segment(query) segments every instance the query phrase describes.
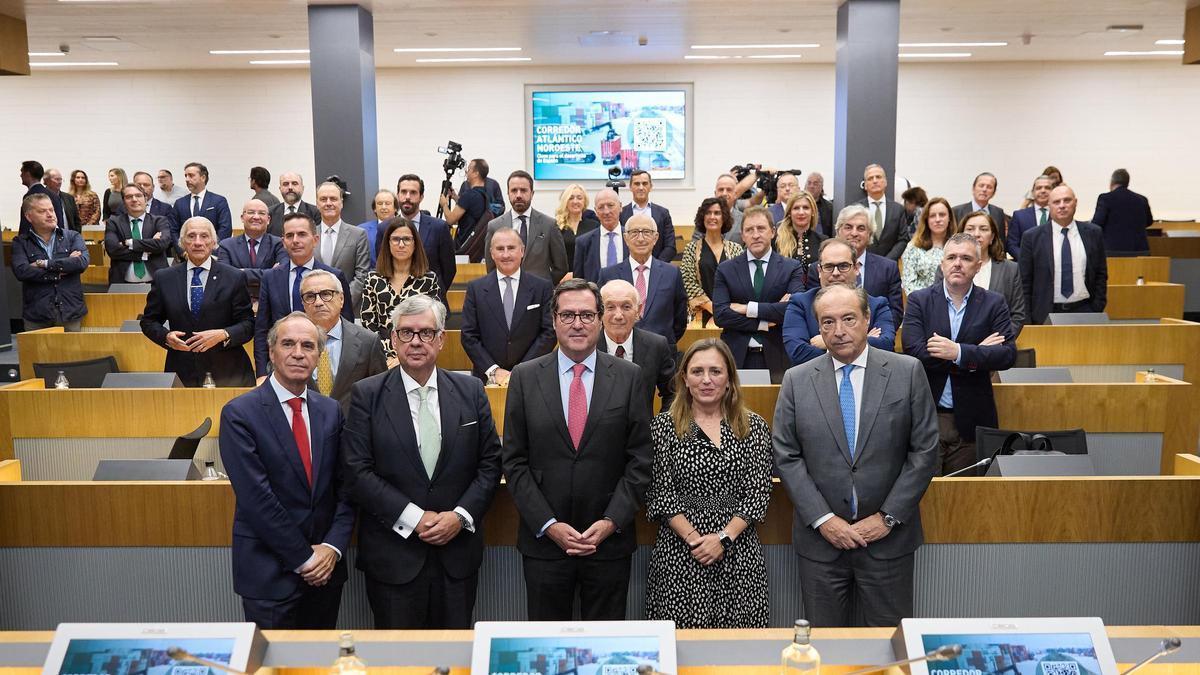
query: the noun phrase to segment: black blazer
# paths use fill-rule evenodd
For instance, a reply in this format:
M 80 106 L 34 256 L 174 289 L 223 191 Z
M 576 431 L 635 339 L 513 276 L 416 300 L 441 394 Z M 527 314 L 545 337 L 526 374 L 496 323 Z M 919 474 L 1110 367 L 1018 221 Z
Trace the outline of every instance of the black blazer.
M 405 584 L 417 576 L 429 555 L 437 555 L 448 576 L 460 579 L 475 573 L 482 562 L 484 545 L 483 523 L 500 479 L 500 447 L 483 384 L 471 377 L 437 368 L 436 376 L 442 436 L 440 453 L 432 478 L 426 474 L 399 366 L 356 383 L 352 390 L 350 409 L 341 437 L 346 492 L 362 513 L 359 523 L 357 565 L 370 579 L 390 584 Z M 442 512 L 461 507 L 472 516 L 475 532 L 464 530 L 442 547 L 429 546 L 414 533 L 405 540 L 392 529 L 406 507 L 412 503 L 424 510 Z
M 986 209 L 988 213 L 996 224 L 1001 241 L 1006 241 L 1010 217 L 999 207 L 989 203 Z M 960 230 L 963 221 L 969 214 L 975 212 L 972 208 L 972 204 L 969 200 L 969 202 L 955 206 L 952 210 L 956 223 L 958 223 Z
M 552 323 L 551 301 L 553 288 L 549 281 L 535 274 L 522 272 L 514 299 L 513 326 L 509 328 L 504 318 L 503 295 L 497 274 L 493 272 L 468 283 L 462 311 L 461 339 L 463 347 L 472 363 L 472 374 L 486 381 L 486 371 L 493 365 L 510 371 L 518 364 L 549 353 L 557 342 Z
M 124 283 L 130 265 L 142 259 L 143 254 L 148 254 L 145 264 L 152 280 L 156 272 L 170 266 L 166 255 L 173 242 L 170 227 L 170 222 L 167 218 L 147 213 L 143 213 L 140 229 L 141 238 L 131 242 L 129 247 L 124 243 L 132 238 L 131 218 L 125 212 L 111 216 L 105 223 L 104 248 L 109 258 L 113 261 L 109 271 L 109 283 Z M 155 238 L 156 233 L 161 233 L 160 238 Z
M 221 261 L 239 269 L 245 274 L 251 297 L 258 298 L 262 274 L 276 265 L 285 266 L 290 262 L 280 238 L 267 232 L 261 237 L 256 251 L 256 266 L 250 262 L 248 239 L 245 234 L 220 240 L 218 247 L 218 256 Z
M 896 261 L 900 259 L 908 243 L 910 219 L 906 211 L 902 205 L 890 200 L 885 200 L 884 229 L 876 242 L 868 247 L 869 252 Z M 855 203 L 867 207 L 869 223 L 871 208 L 869 196 Z
M 1055 278 L 1052 227 L 1060 227 L 1051 220 L 1047 225 L 1037 227 L 1023 234 L 1019 263 L 1021 279 L 1030 324 L 1043 324 L 1053 309 L 1055 285 L 1060 281 Z M 1086 254 L 1085 284 L 1090 296 L 1090 312 L 1103 312 L 1106 306 L 1107 282 L 1107 265 L 1102 230 L 1089 222 L 1076 221 Z
M 62 227 L 65 227 L 77 232 L 82 232 L 82 227 L 78 212 L 76 201 L 72 195 L 64 191 L 60 191 L 58 195 L 62 203 L 64 222 L 58 224 Z
M 645 395 L 650 417 L 654 416 L 653 402 L 656 389 L 662 401 L 660 410 L 668 410 L 674 397 L 675 355 L 676 351 L 663 336 L 635 327 L 632 332 L 633 348 L 633 363 L 641 368 L 641 377 L 640 386 Z M 608 352 L 606 335 L 602 329 L 597 349 L 603 352 Z
M 673 222 L 670 213 L 666 208 L 651 202 L 649 205 L 652 218 L 656 224 L 659 236 L 652 251 L 652 256 L 667 263 L 672 262 L 676 254 L 676 239 Z M 633 203 L 624 205 L 619 216 L 621 225 L 625 224 L 633 215 Z
M 817 203 L 819 217 L 816 230 L 828 238 L 835 236 L 833 233 L 834 221 L 833 204 L 829 199 L 821 198 Z
M 610 518 L 618 529 L 597 547 L 594 559 L 611 560 L 630 556 L 637 546 L 635 520 L 650 481 L 652 457 L 648 414 L 638 366 L 599 351 L 596 355 L 596 369 L 587 420 L 578 451 L 572 445 L 563 410 L 558 371 L 558 352 L 516 366 L 509 381 L 504 428 L 503 463 L 508 487 L 520 516 L 517 547 L 523 555 L 540 559 L 567 559 L 567 555 L 547 536 L 536 536 L 552 517 L 582 532 L 602 518 Z
M 211 372 L 217 386 L 254 386 L 254 376 L 249 356 L 242 346 L 252 338 L 254 317 L 249 296 L 246 290 L 244 273 L 237 269 L 213 260 L 209 273 L 199 318 L 194 318 L 188 303 L 187 263 L 161 270 L 155 274 L 141 321 L 142 332 L 158 345 L 167 349 L 165 372 L 175 372 L 187 387 L 201 387 L 206 372 Z M 169 331 L 182 331 L 187 334 L 210 329 L 226 329 L 230 336 L 227 346 L 219 344 L 210 351 L 197 353 L 181 351 L 167 347 L 166 338 Z
M 270 222 L 268 232 L 278 237 L 282 237 L 283 232 L 282 228 L 283 222 L 283 218 L 287 205 L 285 202 L 281 202 L 269 208 Z M 301 201 L 297 207 L 297 211 L 308 215 L 316 223 L 321 223 L 320 213 L 316 206 L 307 202 Z
M 1130 252 L 1141 252 L 1149 250 L 1146 230 L 1153 222 L 1153 216 L 1147 198 L 1124 187 L 1117 187 L 1111 191 L 1099 195 L 1092 222 L 1102 229 L 1106 249 L 1111 251 Z
M 804 292 L 800 262 L 772 251 L 769 257 L 763 285 L 763 300 L 759 301 L 757 318 L 752 319 L 731 309 L 731 303 L 745 304 L 755 300 L 747 253 L 743 253 L 719 264 L 716 271 L 712 301 L 716 325 L 723 329 L 721 339 L 731 348 L 737 367 L 744 367 L 750 339 L 759 333 L 759 322 L 764 321 L 776 324 L 767 331 L 763 344 L 765 360 L 774 382 L 781 382 L 783 374 L 791 365 L 791 360 L 784 347 L 782 336 L 783 323 L 788 302 L 781 297 Z

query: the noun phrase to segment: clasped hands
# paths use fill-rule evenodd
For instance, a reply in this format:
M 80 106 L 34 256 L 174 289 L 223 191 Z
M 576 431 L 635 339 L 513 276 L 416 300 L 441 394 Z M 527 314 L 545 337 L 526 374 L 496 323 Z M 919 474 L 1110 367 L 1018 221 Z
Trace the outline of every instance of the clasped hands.
M 568 556 L 588 556 L 594 554 L 600 544 L 616 530 L 615 524 L 611 520 L 601 519 L 592 524 L 585 532 L 580 533 L 568 524 L 560 521 L 553 524 L 547 529 L 546 533 Z
M 863 547 L 882 539 L 890 533 L 890 529 L 884 523 L 882 514 L 878 512 L 868 517 L 851 524 L 838 516 L 834 515 L 818 527 L 818 531 L 831 545 L 841 550 L 848 550 Z
M 304 581 L 311 586 L 317 587 L 324 586 L 329 580 L 338 560 L 338 554 L 331 548 L 324 545 L 312 545 L 313 555 L 298 571 Z
M 693 530 L 694 537 L 684 540 L 691 550 L 692 558 L 703 566 L 709 566 L 721 560 L 724 556 L 725 549 L 717 533 L 712 533 L 700 535 Z
M 221 344 L 228 338 L 225 329 L 211 329 L 193 333 L 191 337 L 186 340 L 182 337 L 187 334 L 182 331 L 169 331 L 166 336 L 166 343 L 169 348 L 181 351 L 198 352 L 205 352 Z
M 950 339 L 939 335 L 935 332 L 927 341 L 927 349 L 931 356 L 949 361 L 958 360 L 961 349 L 957 343 Z M 992 346 L 1004 344 L 1004 337 L 998 333 L 994 332 L 979 342 L 979 346 Z
M 452 511 L 439 512 L 425 511 L 421 518 L 416 530 L 418 537 L 427 544 L 438 546 L 445 545 L 455 538 L 463 528 L 462 523 L 456 513 Z

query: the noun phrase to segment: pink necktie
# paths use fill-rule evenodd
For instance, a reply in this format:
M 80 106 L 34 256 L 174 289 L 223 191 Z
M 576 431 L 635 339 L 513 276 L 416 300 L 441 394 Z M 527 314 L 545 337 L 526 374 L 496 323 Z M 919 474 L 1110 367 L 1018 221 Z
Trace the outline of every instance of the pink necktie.
M 573 379 L 569 389 L 568 412 L 568 428 L 574 448 L 578 451 L 586 422 L 587 414 L 587 407 L 586 392 L 581 378 L 586 367 L 583 363 L 578 363 L 573 366 Z
M 646 265 L 640 265 L 637 267 L 638 275 L 635 281 L 635 288 L 639 295 L 641 306 L 640 315 L 644 317 L 647 301 L 647 292 L 645 276 Z

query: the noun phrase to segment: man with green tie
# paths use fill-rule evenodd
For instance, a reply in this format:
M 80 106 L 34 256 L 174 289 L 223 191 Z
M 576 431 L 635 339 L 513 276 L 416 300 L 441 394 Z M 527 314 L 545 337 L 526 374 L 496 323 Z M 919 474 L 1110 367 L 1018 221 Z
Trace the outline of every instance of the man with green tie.
M 879 164 L 870 164 L 864 171 L 864 188 L 867 193 L 867 198 L 855 202 L 867 208 L 871 230 L 869 252 L 898 262 L 907 245 L 909 238 L 909 217 L 905 209 L 887 196 L 888 181 L 885 170 Z
M 121 189 L 125 212 L 112 215 L 106 222 L 104 245 L 107 254 L 111 261 L 109 272 L 109 283 L 150 283 L 156 271 L 168 267 L 167 252 L 171 245 L 170 224 L 167 218 L 148 213 L 146 195 L 138 185 L 131 183 Z
M 1050 220 L 1050 206 L 1049 202 L 1050 194 L 1056 184 L 1053 178 L 1042 174 L 1034 182 L 1032 191 L 1033 199 L 1033 204 L 1026 208 L 1015 211 L 1012 216 L 1007 233 L 1006 244 L 1006 250 L 1014 259 L 1020 261 L 1021 239 L 1025 232 L 1039 226 L 1047 224 Z

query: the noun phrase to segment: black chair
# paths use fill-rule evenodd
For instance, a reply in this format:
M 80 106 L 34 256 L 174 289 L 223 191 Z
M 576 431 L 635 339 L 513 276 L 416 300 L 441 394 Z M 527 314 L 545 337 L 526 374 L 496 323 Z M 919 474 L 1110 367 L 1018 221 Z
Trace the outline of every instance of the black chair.
M 101 388 L 105 376 L 109 373 L 120 372 L 115 357 L 111 355 L 89 360 L 58 363 L 33 363 L 34 376 L 44 380 L 47 388 L 53 388 L 60 370 L 68 378 L 70 388 Z
M 169 454 L 168 459 L 180 459 L 193 460 L 198 448 L 200 442 L 209 432 L 212 426 L 212 421 L 210 417 L 206 417 L 204 421 L 193 431 L 181 436 L 177 437 Z
M 1007 439 L 1014 434 L 1021 435 L 1011 444 L 1010 452 L 1037 450 L 1044 450 L 1039 437 L 1043 437 L 1048 440 L 1054 452 L 1068 454 L 1088 454 L 1086 434 L 1083 429 L 1048 431 L 1022 431 L 998 429 L 988 427 L 978 426 L 976 430 L 976 448 L 977 460 L 992 456 L 1002 449 Z
M 1027 348 L 1016 350 L 1016 356 L 1013 367 L 1016 368 L 1037 368 L 1036 351 L 1034 348 Z

